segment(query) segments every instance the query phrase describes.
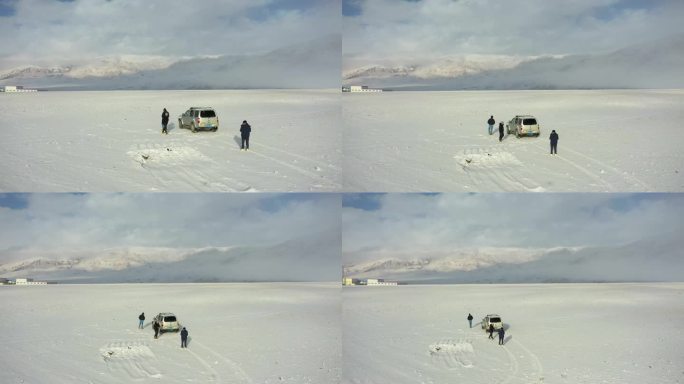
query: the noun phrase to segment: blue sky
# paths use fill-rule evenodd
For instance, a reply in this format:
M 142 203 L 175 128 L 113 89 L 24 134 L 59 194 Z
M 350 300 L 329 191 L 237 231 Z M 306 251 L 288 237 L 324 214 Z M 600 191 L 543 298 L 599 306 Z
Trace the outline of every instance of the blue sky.
M 620 0 L 599 8 L 594 11 L 597 17 L 606 20 L 614 18 L 617 15 L 626 10 L 635 9 L 653 9 L 669 1 L 667 0 Z M 362 12 L 362 6 L 364 2 L 373 0 L 342 0 L 342 11 L 344 16 L 359 16 Z M 413 2 L 418 3 L 425 0 L 396 0 L 398 1 Z

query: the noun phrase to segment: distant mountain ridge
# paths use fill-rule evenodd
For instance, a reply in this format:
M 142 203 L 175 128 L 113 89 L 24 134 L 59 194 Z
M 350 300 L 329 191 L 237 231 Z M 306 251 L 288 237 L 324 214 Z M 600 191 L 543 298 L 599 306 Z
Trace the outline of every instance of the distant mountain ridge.
M 118 248 L 106 250 L 80 250 L 58 258 L 40 257 L 0 264 L 0 277 L 8 278 L 27 277 L 60 282 L 87 283 L 115 283 L 152 282 L 161 283 L 188 282 L 290 281 L 339 281 L 339 238 L 337 234 L 323 233 L 304 239 L 297 239 L 274 245 L 264 246 L 250 246 L 187 248 L 159 248 L 149 247 Z
M 344 269 L 345 276 L 357 278 L 383 278 L 414 283 L 535 283 L 558 282 L 606 282 L 645 281 L 682 281 L 684 274 L 684 262 L 679 251 L 665 240 L 661 241 L 641 241 L 615 247 L 562 247 L 545 249 L 487 248 L 483 250 L 467 249 L 451 252 L 441 252 L 437 254 L 408 256 L 403 254 L 396 257 L 381 255 L 368 261 L 345 264 Z
M 523 58 L 509 57 L 493 57 L 477 60 L 465 58 L 451 61 L 447 60 L 418 64 L 396 64 L 392 66 L 374 65 L 357 68 L 348 68 L 343 77 L 343 85 L 361 84 L 373 87 L 402 90 L 514 89 L 602 89 L 625 88 L 684 88 L 684 33 L 648 43 L 634 45 L 603 54 L 548 56 Z
M 85 90 L 154 89 L 226 89 L 259 88 L 338 88 L 340 81 L 341 64 L 339 57 L 341 50 L 341 39 L 339 35 L 329 35 L 316 38 L 308 42 L 256 55 L 218 55 L 176 59 L 152 58 L 106 58 L 96 62 L 50 67 L 27 66 L 13 69 L 0 73 L 0 85 L 21 85 L 29 87 L 58 90 L 62 89 Z

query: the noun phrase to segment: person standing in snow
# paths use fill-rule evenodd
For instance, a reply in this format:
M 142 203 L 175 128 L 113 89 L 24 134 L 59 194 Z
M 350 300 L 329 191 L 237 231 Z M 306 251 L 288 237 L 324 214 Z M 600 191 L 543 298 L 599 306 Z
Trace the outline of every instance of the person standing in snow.
M 488 124 L 488 129 L 489 135 L 492 135 L 493 133 L 495 122 L 495 121 L 492 114 L 488 120 L 487 122 Z
M 184 326 L 180 334 L 181 336 L 181 348 L 187 348 L 187 344 L 188 332 Z
M 140 314 L 138 318 L 139 320 L 139 329 L 142 329 L 144 327 L 144 323 L 145 317 L 144 312 Z
M 501 142 L 503 140 L 504 134 L 504 127 L 503 122 L 500 122 L 499 125 L 499 141 Z
M 244 120 L 243 121 L 240 128 L 242 142 L 241 146 L 241 150 L 249 150 L 249 139 L 251 131 L 251 126 L 246 122 L 248 121 Z
M 551 154 L 557 154 L 557 144 L 559 137 L 555 130 L 552 130 L 552 133 L 551 133 L 549 138 L 550 142 Z
M 489 334 L 489 338 L 488 336 L 489 339 L 494 339 L 493 335 L 494 329 L 493 325 L 491 323 L 488 330 Z
M 469 313 L 468 317 L 467 318 L 468 322 L 469 321 L 470 328 L 472 328 L 472 322 L 473 318 L 472 314 Z
M 157 339 L 159 334 L 160 329 L 160 325 L 155 321 L 154 320 L 153 327 L 155 333 L 154 336 L 155 339 Z
M 499 341 L 498 345 L 504 345 L 504 341 L 505 331 L 503 327 L 503 325 L 498 331 Z
M 168 134 L 167 127 L 169 119 L 169 112 L 164 108 L 161 116 L 162 120 L 162 133 L 167 134 Z

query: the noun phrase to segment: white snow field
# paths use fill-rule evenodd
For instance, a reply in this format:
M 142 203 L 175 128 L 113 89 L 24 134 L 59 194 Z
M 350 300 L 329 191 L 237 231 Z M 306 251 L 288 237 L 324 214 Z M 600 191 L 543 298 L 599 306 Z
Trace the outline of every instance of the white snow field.
M 327 383 L 339 383 L 341 379 L 340 289 L 337 283 L 247 283 L 243 284 L 104 285 L 4 286 L 0 290 L 3 314 L 0 318 L 0 383 Z M 189 332 L 188 349 L 180 349 L 180 335 L 174 332 L 164 333 L 156 341 L 153 337 L 152 320 L 158 312 L 173 312 Z M 138 329 L 138 315 L 144 310 L 146 317 L 144 330 Z
M 0 95 L 0 191 L 12 192 L 117 191 L 135 192 L 156 191 L 191 192 L 319 192 L 340 191 L 342 186 L 340 96 L 338 90 L 237 90 L 233 91 L 156 91 L 44 92 Z M 209 106 L 215 109 L 219 118 L 219 131 L 193 133 L 188 129 L 178 129 L 177 117 L 192 106 Z M 251 123 L 250 152 L 240 151 L 240 125 L 244 119 Z M 164 107 L 170 112 L 169 135 L 161 135 L 161 114 Z
M 374 287 L 344 287 L 343 292 L 343 382 L 358 384 L 385 383 L 433 383 L 504 383 L 508 384 L 599 383 L 619 384 L 632 383 L 684 383 L 684 331 L 680 325 L 684 322 L 684 283 L 663 284 L 473 285 Z M 504 346 L 498 346 L 498 338 L 490 341 L 478 322 L 488 313 L 500 314 L 507 329 Z M 466 318 L 469 312 L 474 315 L 473 328 L 469 328 Z
M 493 91 L 349 93 L 342 97 L 344 172 L 344 190 L 367 192 L 542 192 L 546 191 L 569 192 L 599 191 L 604 192 L 684 191 L 684 107 L 684 90 L 580 90 L 576 91 Z M 518 114 L 534 114 L 541 126 L 541 137 L 517 138 L 512 134 L 499 143 L 498 128 L 493 136 L 488 134 L 486 121 L 493 114 L 497 129 L 499 121 L 507 122 Z M 549 154 L 549 136 L 552 129 L 560 135 L 557 157 Z

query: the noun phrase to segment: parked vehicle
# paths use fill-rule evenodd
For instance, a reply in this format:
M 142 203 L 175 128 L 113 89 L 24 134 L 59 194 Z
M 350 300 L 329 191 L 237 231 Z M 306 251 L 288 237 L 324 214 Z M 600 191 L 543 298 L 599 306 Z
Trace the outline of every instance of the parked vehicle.
M 180 330 L 180 326 L 175 315 L 172 313 L 160 313 L 152 320 L 159 325 L 159 329 L 160 335 L 162 332 L 173 331 L 177 332 Z
M 489 314 L 483 318 L 481 324 L 482 328 L 486 331 L 488 331 L 491 324 L 493 326 L 495 330 L 497 330 L 503 327 L 503 322 L 500 316 L 495 314 Z
M 537 120 L 534 116 L 528 115 L 517 115 L 506 124 L 507 132 L 509 134 L 515 134 L 518 138 L 522 136 L 540 136 L 540 127 Z
M 189 128 L 193 133 L 199 130 L 206 130 L 217 131 L 219 124 L 219 120 L 217 115 L 213 108 L 209 107 L 192 107 L 178 117 L 178 128 Z

